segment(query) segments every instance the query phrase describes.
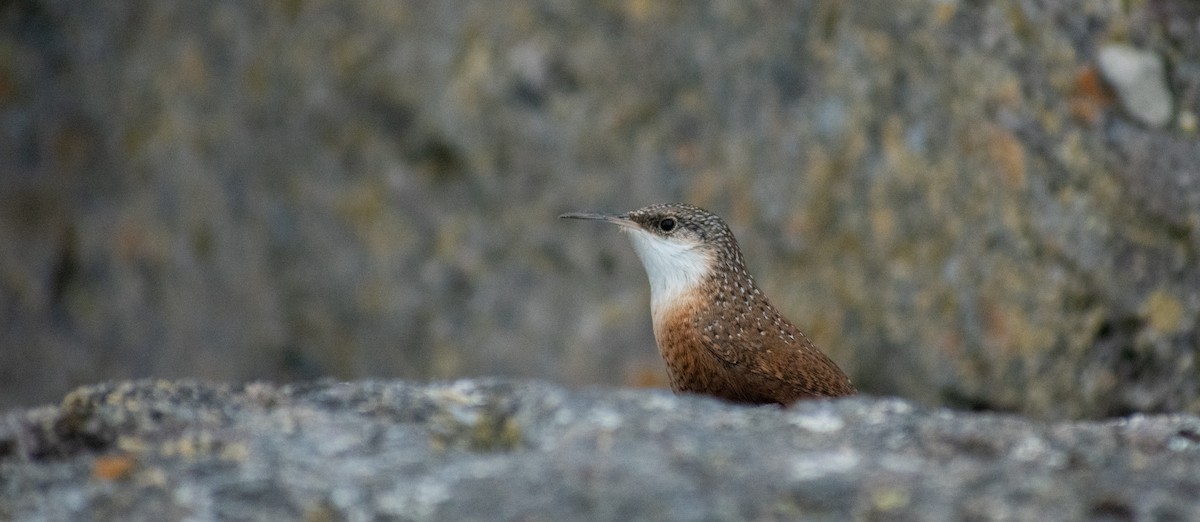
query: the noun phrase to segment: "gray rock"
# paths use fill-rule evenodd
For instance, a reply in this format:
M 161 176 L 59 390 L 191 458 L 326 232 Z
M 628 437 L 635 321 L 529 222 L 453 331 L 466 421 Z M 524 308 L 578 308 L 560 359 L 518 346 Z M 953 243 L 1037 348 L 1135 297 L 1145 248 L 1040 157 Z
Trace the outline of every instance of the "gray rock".
M 1172 117 L 1172 104 L 1171 95 L 1166 83 L 1166 70 L 1162 56 L 1153 52 L 1141 50 L 1125 44 L 1109 44 L 1102 47 L 1097 54 L 1097 62 L 1106 80 L 1114 87 L 1123 108 L 1139 121 L 1152 127 L 1160 128 L 1169 123 Z
M 9 520 L 119 519 L 124 520 L 222 519 L 419 520 L 1091 520 L 1109 517 L 1136 520 L 1196 520 L 1200 513 L 1200 417 L 1136 415 L 1102 422 L 1039 423 L 1013 416 L 928 409 L 903 400 L 860 397 L 846 400 L 803 402 L 791 408 L 738 406 L 696 396 L 675 397 L 665 392 L 601 390 L 573 392 L 538 382 L 470 380 L 420 385 L 397 381 L 301 384 L 279 388 L 263 383 L 234 387 L 185 382 L 125 382 L 83 388 L 70 393 L 59 406 L 7 413 L 0 422 L 0 517 Z
M 662 366 L 654 349 L 645 277 L 625 239 L 612 230 L 582 230 L 554 219 L 567 210 L 624 210 L 657 201 L 686 200 L 724 215 L 738 236 L 751 271 L 775 304 L 847 370 L 861 389 L 933 406 L 1019 412 L 1046 418 L 1100 418 L 1138 412 L 1200 411 L 1200 148 L 1185 127 L 1150 128 L 1120 114 L 1096 75 L 1096 51 L 1116 35 L 1171 60 L 1163 76 L 1180 114 L 1200 112 L 1200 4 L 1192 0 L 947 2 L 938 0 L 725 2 L 581 1 L 98 2 L 25 0 L 0 6 L 0 405 L 32 405 L 56 399 L 82 383 L 139 377 L 195 377 L 226 381 L 372 377 L 437 378 L 498 375 L 548 379 L 568 384 L 662 384 Z

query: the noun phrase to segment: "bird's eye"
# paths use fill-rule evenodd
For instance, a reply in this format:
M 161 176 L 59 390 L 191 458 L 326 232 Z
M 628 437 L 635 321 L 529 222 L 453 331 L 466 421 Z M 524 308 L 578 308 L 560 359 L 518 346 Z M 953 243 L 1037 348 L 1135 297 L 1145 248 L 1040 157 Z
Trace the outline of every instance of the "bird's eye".
M 658 224 L 658 228 L 663 232 L 671 232 L 676 229 L 677 224 L 675 219 L 668 217 L 660 220 Z

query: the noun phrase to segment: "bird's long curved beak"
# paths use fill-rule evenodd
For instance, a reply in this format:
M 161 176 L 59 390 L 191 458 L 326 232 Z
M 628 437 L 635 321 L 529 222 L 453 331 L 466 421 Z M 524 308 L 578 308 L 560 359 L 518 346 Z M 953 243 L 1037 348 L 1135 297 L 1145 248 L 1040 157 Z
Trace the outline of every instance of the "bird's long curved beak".
M 569 219 L 594 220 L 598 220 L 616 224 L 623 227 L 634 228 L 639 226 L 625 215 L 616 215 L 596 213 L 574 212 L 561 214 L 558 218 Z

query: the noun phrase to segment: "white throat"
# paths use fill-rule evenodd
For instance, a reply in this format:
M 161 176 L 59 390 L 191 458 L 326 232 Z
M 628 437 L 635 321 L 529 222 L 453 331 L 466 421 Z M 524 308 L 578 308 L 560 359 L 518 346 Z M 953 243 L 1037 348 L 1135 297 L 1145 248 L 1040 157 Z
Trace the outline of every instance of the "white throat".
M 666 239 L 648 232 L 632 228 L 624 228 L 630 235 L 634 248 L 644 267 L 649 280 L 651 291 L 651 310 L 655 317 L 669 309 L 671 303 L 684 296 L 701 285 L 712 269 L 714 258 L 700 249 L 697 245 L 688 245 Z

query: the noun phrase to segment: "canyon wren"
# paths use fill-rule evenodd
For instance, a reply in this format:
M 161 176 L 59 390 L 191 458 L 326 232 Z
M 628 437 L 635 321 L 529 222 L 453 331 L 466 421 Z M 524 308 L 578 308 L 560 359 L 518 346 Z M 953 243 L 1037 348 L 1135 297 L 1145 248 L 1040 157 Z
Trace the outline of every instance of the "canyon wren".
M 747 271 L 738 245 L 730 229 L 718 216 L 690 204 L 655 204 L 620 215 L 589 213 L 565 213 L 560 218 L 606 221 L 618 225 L 631 236 L 632 244 L 645 269 L 650 283 L 653 330 L 659 351 L 666 364 L 672 391 L 705 394 L 736 402 L 790 404 L 800 399 L 846 396 L 857 392 L 845 373 L 769 303 Z

